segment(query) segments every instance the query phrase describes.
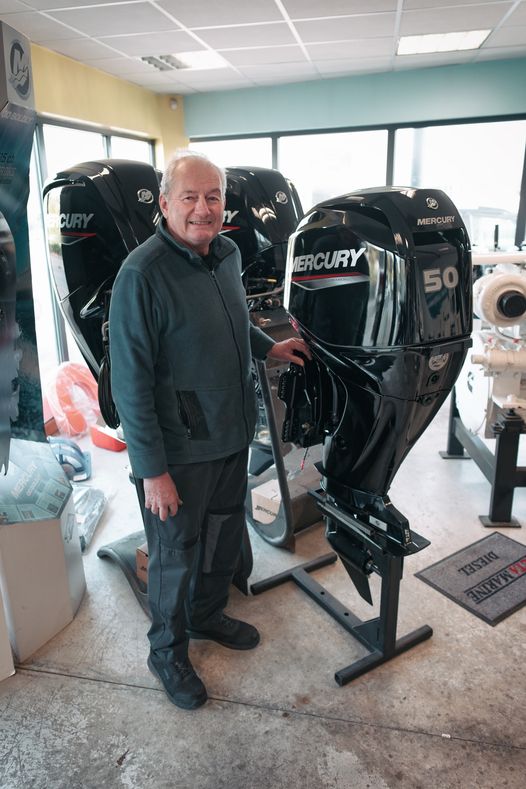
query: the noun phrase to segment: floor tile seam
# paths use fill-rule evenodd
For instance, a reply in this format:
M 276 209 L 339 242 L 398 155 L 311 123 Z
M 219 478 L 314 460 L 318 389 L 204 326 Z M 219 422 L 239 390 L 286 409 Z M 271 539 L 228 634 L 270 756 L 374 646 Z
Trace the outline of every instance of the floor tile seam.
M 323 714 L 301 710 L 285 708 L 270 704 L 261 704 L 241 700 L 209 695 L 210 700 L 274 713 L 290 715 L 299 718 L 309 718 L 323 722 L 334 723 L 340 723 L 353 726 L 370 728 L 381 731 L 385 731 L 429 737 L 436 739 L 466 743 L 513 751 L 526 751 L 526 746 L 505 743 L 425 730 L 385 724 L 375 723 L 358 719 L 347 718 L 335 715 Z M 118 687 L 151 691 L 165 693 L 161 688 L 138 684 L 47 670 L 18 666 L 16 671 L 24 673 L 42 674 L 97 683 L 109 684 Z

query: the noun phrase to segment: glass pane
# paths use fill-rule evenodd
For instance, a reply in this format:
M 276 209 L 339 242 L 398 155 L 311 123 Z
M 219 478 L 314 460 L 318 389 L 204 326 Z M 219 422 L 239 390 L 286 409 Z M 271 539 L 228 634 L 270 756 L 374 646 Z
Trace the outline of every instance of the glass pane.
M 31 159 L 30 170 L 30 188 L 27 211 L 30 247 L 31 271 L 38 353 L 41 379 L 45 380 L 46 376 L 58 363 L 58 358 L 52 302 L 51 286 L 47 266 L 47 254 L 43 223 L 43 213 L 42 202 L 38 186 L 35 146 L 34 145 Z
M 99 133 L 49 125 L 44 125 L 43 129 L 48 177 L 54 177 L 58 172 L 81 162 L 106 158 L 103 136 Z
M 111 157 L 114 158 L 138 161 L 150 164 L 152 163 L 152 150 L 151 145 L 148 141 L 138 140 L 116 136 L 112 136 L 110 140 L 111 144 Z
M 270 138 L 255 138 L 253 139 L 242 139 L 202 142 L 195 141 L 190 143 L 190 149 L 205 154 L 216 164 L 221 167 L 259 167 L 272 168 L 272 147 Z
M 387 130 L 334 133 L 281 137 L 278 144 L 278 169 L 293 182 L 299 193 L 304 211 L 323 200 L 360 189 L 385 185 L 387 154 Z
M 497 241 L 500 249 L 509 250 L 514 249 L 514 237 L 526 140 L 526 120 L 488 123 L 468 124 L 397 130 L 395 138 L 395 161 L 394 176 L 396 185 L 441 188 L 454 202 L 466 223 L 474 250 L 484 251 L 493 250 Z

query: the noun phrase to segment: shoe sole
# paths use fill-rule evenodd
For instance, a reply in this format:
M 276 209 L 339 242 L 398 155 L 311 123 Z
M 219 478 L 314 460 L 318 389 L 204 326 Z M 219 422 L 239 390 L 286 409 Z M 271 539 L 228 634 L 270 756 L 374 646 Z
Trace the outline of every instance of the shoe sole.
M 156 679 L 158 679 L 162 686 L 168 699 L 176 706 L 183 709 L 188 710 L 199 708 L 207 701 L 208 697 L 206 693 L 205 693 L 204 697 L 200 698 L 188 703 L 181 701 L 177 701 L 169 695 L 165 688 L 160 675 L 159 675 L 149 656 L 147 660 L 147 665 L 150 671 Z
M 209 640 L 231 649 L 240 650 L 244 650 L 242 651 L 253 649 L 260 643 L 260 637 L 253 644 L 243 645 L 236 643 L 224 641 L 219 638 L 207 633 L 202 633 L 198 631 L 187 630 L 187 635 L 194 640 Z

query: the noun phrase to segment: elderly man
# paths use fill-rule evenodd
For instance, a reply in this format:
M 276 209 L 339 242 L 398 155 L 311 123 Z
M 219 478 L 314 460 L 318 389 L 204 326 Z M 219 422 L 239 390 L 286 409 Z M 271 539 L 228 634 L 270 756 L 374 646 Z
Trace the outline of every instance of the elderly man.
M 163 217 L 154 235 L 130 254 L 118 274 L 113 288 L 109 321 L 113 393 L 129 449 L 130 460 L 143 507 L 149 555 L 148 591 L 151 614 L 149 667 L 173 703 L 186 710 L 201 706 L 207 699 L 206 689 L 188 659 L 188 638 L 209 639 L 234 649 L 252 649 L 260 641 L 256 627 L 225 615 L 230 583 L 238 562 L 245 523 L 244 504 L 246 490 L 248 449 L 256 423 L 256 402 L 251 371 L 251 358 L 271 358 L 303 364 L 301 353 L 311 356 L 300 337 L 277 343 L 251 324 L 247 311 L 239 250 L 232 241 L 220 235 L 225 204 L 226 178 L 224 172 L 205 157 L 189 152 L 175 156 L 166 167 L 160 189 L 160 206 Z

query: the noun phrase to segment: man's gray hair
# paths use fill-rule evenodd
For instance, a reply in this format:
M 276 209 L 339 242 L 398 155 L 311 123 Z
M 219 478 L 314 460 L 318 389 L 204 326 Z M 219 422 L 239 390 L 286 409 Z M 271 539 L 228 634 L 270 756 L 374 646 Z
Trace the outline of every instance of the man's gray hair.
M 219 176 L 222 196 L 224 199 L 226 192 L 226 174 L 224 169 L 213 163 L 205 154 L 195 151 L 185 149 L 176 152 L 169 160 L 163 173 L 160 186 L 160 194 L 167 198 L 172 189 L 177 177 L 176 173 L 179 165 L 183 160 L 192 159 L 207 163 L 215 169 Z

